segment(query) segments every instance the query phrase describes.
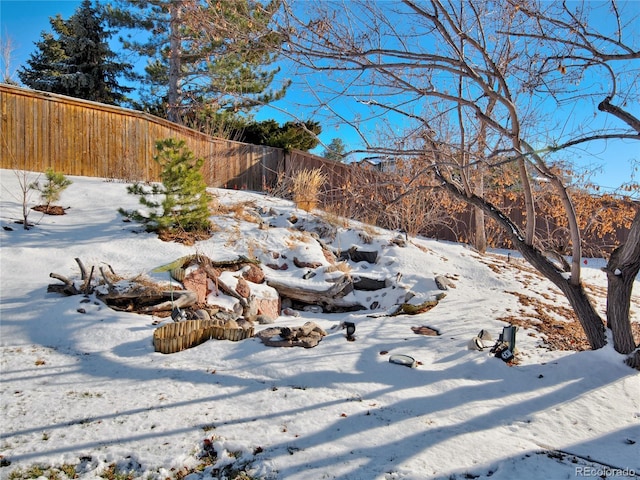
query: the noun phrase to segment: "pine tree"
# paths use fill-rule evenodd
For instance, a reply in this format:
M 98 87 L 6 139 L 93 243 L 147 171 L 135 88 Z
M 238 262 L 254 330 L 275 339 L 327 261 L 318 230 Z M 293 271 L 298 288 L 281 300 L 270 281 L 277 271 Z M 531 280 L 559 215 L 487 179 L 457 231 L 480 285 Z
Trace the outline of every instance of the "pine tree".
M 344 162 L 346 155 L 346 148 L 344 142 L 339 138 L 334 138 L 329 144 L 323 153 L 323 157 L 327 159 L 339 162 Z
M 90 0 L 83 0 L 82 4 L 68 20 L 64 20 L 60 15 L 49 19 L 54 33 L 41 33 L 42 40 L 36 43 L 37 50 L 27 62 L 28 67 L 22 67 L 17 74 L 23 83 L 31 88 L 109 104 L 118 104 L 126 100 L 125 94 L 133 89 L 118 84 L 118 77 L 129 72 L 132 65 L 115 62 L 116 55 L 109 47 L 107 40 L 111 35 L 102 28 L 102 17 L 98 10 L 92 6 Z
M 59 200 L 63 191 L 73 182 L 60 172 L 56 172 L 52 168 L 48 168 L 45 173 L 46 181 L 42 186 L 39 182 L 34 182 L 30 187 L 40 192 L 42 200 L 46 202 L 46 210 L 48 210 L 51 205 Z
M 304 122 L 287 122 L 281 126 L 274 120 L 267 120 L 260 122 L 244 122 L 240 119 L 233 127 L 242 132 L 238 136 L 238 141 L 260 145 L 265 145 L 290 150 L 294 149 L 307 151 L 317 146 L 319 142 L 316 136 L 321 133 L 322 129 L 319 123 L 312 120 L 308 120 Z
M 36 43 L 37 51 L 31 55 L 27 62 L 29 68 L 23 67 L 17 72 L 20 79 L 24 84 L 33 89 L 62 94 L 69 94 L 68 90 L 64 88 L 60 80 L 67 57 L 60 41 L 55 38 L 52 33 L 41 33 L 42 40 Z
M 109 5 L 107 11 L 112 25 L 135 30 L 144 30 L 150 33 L 148 41 L 140 42 L 127 38 L 121 39 L 125 48 L 149 59 L 145 72 L 148 91 L 141 95 L 143 107 L 177 122 L 204 109 L 216 112 L 246 112 L 255 107 L 283 97 L 288 82 L 276 91 L 270 89 L 278 70 L 266 68 L 276 60 L 276 51 L 282 39 L 268 28 L 281 0 L 262 2 L 255 0 L 203 1 L 179 0 L 118 0 L 117 6 Z M 157 106 L 159 98 L 163 105 Z
M 148 213 L 120 210 L 120 213 L 144 224 L 147 230 L 160 233 L 170 231 L 199 232 L 207 232 L 210 228 L 208 201 L 206 190 L 206 184 L 200 171 L 205 160 L 196 158 L 190 150 L 186 148 L 184 140 L 166 139 L 155 143 L 158 152 L 154 159 L 162 168 L 161 178 L 162 184 L 154 184 L 150 188 L 137 183 L 128 188 L 129 193 L 140 196 L 140 203 L 148 209 Z M 163 196 L 162 200 L 158 201 L 152 198 L 156 196 Z

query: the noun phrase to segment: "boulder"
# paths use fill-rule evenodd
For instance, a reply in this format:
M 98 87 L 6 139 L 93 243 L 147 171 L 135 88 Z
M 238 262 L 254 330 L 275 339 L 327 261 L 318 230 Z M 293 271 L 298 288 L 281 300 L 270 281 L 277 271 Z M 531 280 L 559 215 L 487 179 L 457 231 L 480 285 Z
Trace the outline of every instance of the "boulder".
M 250 297 L 251 293 L 251 290 L 247 281 L 242 277 L 238 278 L 235 290 L 241 297 L 246 299 Z
M 350 260 L 357 263 L 363 261 L 371 264 L 375 264 L 377 260 L 378 256 L 378 251 L 370 251 L 360 250 L 355 247 L 351 247 L 347 252 L 341 252 L 339 259 L 344 260 Z
M 259 284 L 263 283 L 265 279 L 265 275 L 263 271 L 259 266 L 251 264 L 243 269 L 242 275 L 247 281 L 252 283 Z
M 307 322 L 299 327 L 269 327 L 255 334 L 266 346 L 283 347 L 291 347 L 298 346 L 306 348 L 312 348 L 318 345 L 318 344 L 327 333 L 314 322 Z
M 183 282 L 184 288 L 197 294 L 197 303 L 205 303 L 208 293 L 208 281 L 206 272 L 202 269 L 199 268 L 192 271 L 185 276 L 182 282 Z
M 440 290 L 447 290 L 450 288 L 455 288 L 455 284 L 449 279 L 443 275 L 439 275 L 435 277 L 435 282 L 437 286 Z
M 354 279 L 353 286 L 355 290 L 368 291 L 373 291 L 382 289 L 387 286 L 387 281 L 383 280 L 365 277 L 358 277 Z
M 257 315 L 260 316 L 260 315 L 274 319 L 278 318 L 280 314 L 280 298 L 263 298 L 257 297 L 253 299 L 256 307 Z

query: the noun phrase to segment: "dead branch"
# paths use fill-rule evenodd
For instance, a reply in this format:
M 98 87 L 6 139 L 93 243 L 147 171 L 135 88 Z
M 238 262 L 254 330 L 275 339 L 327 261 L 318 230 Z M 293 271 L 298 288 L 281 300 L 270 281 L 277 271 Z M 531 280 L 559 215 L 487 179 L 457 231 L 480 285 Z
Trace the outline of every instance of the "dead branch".
M 91 269 L 89 276 L 85 278 L 85 281 L 83 285 L 82 290 L 85 294 L 87 294 L 91 292 L 91 283 L 95 269 L 95 266 L 92 266 Z
M 109 290 L 113 290 L 114 289 L 114 285 L 113 284 L 109 279 L 102 266 L 101 268 L 100 266 L 99 270 L 103 278 L 103 279 L 107 285 Z M 111 271 L 113 272 L 113 271 L 110 266 Z
M 47 291 L 51 293 L 60 293 L 68 296 L 75 295 L 81 293 L 75 286 L 71 280 L 61 275 L 52 272 L 48 275 L 52 278 L 62 281 L 65 285 L 49 285 Z
M 81 278 L 82 280 L 86 280 L 87 276 L 87 273 L 85 267 L 83 263 L 80 259 L 76 257 L 75 260 L 78 265 L 80 269 L 81 274 Z

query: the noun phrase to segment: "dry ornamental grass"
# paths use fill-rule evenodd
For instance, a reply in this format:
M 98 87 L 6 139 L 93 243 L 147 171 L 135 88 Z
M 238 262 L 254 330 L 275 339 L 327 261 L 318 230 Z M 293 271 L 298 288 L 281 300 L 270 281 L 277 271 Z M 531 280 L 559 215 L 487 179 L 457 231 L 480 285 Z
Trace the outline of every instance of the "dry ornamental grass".
M 321 188 L 327 180 L 327 176 L 319 169 L 309 170 L 305 169 L 298 172 L 294 175 L 292 188 L 293 192 L 293 199 L 298 207 L 306 211 L 312 211 L 317 205 Z

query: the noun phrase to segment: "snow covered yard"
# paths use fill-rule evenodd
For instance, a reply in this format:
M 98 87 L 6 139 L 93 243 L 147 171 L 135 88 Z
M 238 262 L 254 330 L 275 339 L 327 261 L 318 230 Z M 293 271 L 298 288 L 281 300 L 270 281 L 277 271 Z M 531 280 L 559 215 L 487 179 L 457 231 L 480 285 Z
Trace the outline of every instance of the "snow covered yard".
M 404 247 L 393 243 L 396 233 L 354 225 L 335 227 L 335 236 L 321 239 L 332 249 L 343 252 L 354 246 L 379 252 L 377 263 L 351 262 L 352 274 L 391 280 L 388 289 L 350 292 L 352 298 L 375 309 L 340 313 L 299 312 L 299 316 L 279 316 L 275 325 L 294 327 L 311 320 L 328 332 L 316 348 L 268 348 L 256 338 L 236 342 L 212 340 L 170 356 L 155 352 L 151 339 L 159 318 L 111 310 L 92 296 L 62 296 L 46 292 L 51 271 L 78 279 L 77 257 L 86 264 L 109 265 L 122 277 L 144 276 L 163 282 L 168 276 L 151 270 L 185 255 L 200 253 L 218 261 L 253 254 L 263 261 L 272 252 L 314 255 L 315 243 L 303 240 L 298 227 L 309 229 L 328 220 L 297 210 L 290 202 L 247 192 L 212 190 L 223 204 L 251 204 L 269 227 L 231 215 L 211 219 L 221 228 L 210 239 L 191 246 L 164 242 L 122 219 L 117 208 L 137 208 L 137 198 L 127 194 L 125 184 L 75 176 L 59 203 L 70 207 L 64 216 L 29 215 L 36 228 L 26 231 L 14 222 L 21 217 L 20 187 L 14 171 L 1 170 L 0 361 L 1 478 L 27 478 L 34 465 L 55 469 L 63 479 L 62 466 L 72 466 L 78 478 L 232 478 L 244 469 L 247 479 L 341 479 L 345 480 L 455 478 L 572 478 L 581 476 L 640 477 L 640 378 L 610 346 L 598 351 L 553 351 L 543 346 L 543 335 L 531 328 L 519 329 L 517 365 L 509 366 L 487 351 L 468 350 L 468 343 L 483 328 L 496 338 L 506 324 L 501 318 L 527 314 L 511 291 L 540 296 L 557 305 L 568 304 L 547 281 L 513 266 L 522 260 L 497 253 L 484 260 L 466 246 L 415 238 Z M 447 275 L 455 285 L 434 309 L 419 315 L 384 316 L 410 290 L 417 304 L 439 294 L 434 276 Z M 606 288 L 606 278 L 597 260 L 589 260 L 584 279 L 591 284 Z M 418 363 L 416 369 L 389 363 L 391 354 L 410 354 Z M 288 255 L 289 270 L 265 273 L 299 278 L 306 269 L 294 268 Z M 440 332 L 439 336 L 416 335 L 411 328 L 425 325 Z M 341 322 L 356 324 L 355 341 L 347 341 Z M 640 299 L 636 280 L 632 312 L 639 323 Z M 199 469 L 207 455 L 216 460 Z

